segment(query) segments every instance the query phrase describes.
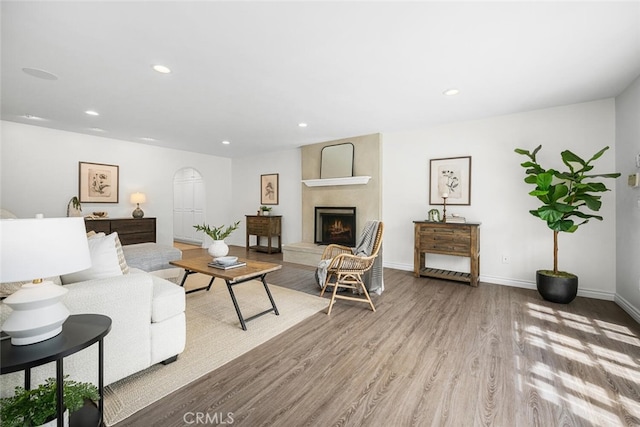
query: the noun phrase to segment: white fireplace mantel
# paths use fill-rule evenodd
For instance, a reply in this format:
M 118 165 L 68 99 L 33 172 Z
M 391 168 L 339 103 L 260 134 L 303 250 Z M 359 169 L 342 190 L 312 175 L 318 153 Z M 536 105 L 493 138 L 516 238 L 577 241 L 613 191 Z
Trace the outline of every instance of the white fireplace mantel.
M 328 186 L 351 185 L 364 185 L 368 183 L 371 177 L 372 176 L 355 176 L 351 177 L 334 178 L 316 179 L 310 179 L 301 181 L 308 187 Z

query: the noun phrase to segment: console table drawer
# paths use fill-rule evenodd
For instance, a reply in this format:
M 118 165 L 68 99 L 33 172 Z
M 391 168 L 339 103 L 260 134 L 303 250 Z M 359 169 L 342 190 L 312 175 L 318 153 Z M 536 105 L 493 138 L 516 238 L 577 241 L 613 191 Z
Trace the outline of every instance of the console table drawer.
M 150 219 L 129 219 L 111 220 L 112 224 L 111 227 L 113 231 L 116 231 L 120 234 L 134 233 L 155 232 L 155 221 L 150 221 L 151 217 Z
M 247 229 L 250 234 L 257 234 L 261 235 L 268 234 L 269 232 L 269 224 L 247 224 Z
M 109 220 L 96 219 L 94 220 L 85 220 L 86 230 L 89 231 L 93 231 L 97 233 L 101 233 L 110 234 L 111 232 L 111 225 Z
M 443 242 L 422 242 L 419 249 L 423 252 L 435 253 L 439 254 L 461 256 L 469 256 L 469 245 L 456 245 L 451 242 L 441 241 Z
M 269 218 L 265 218 L 255 217 L 247 221 L 247 229 L 250 234 L 257 235 L 280 234 L 280 220 L 272 220 Z
M 145 218 L 93 219 L 85 218 L 86 231 L 104 232 L 106 234 L 117 232 L 122 245 L 150 242 L 156 242 L 156 218 Z
M 457 230 L 444 229 L 440 230 L 424 230 L 420 232 L 420 251 L 467 256 L 470 250 L 470 235 L 468 231 L 464 230 Z

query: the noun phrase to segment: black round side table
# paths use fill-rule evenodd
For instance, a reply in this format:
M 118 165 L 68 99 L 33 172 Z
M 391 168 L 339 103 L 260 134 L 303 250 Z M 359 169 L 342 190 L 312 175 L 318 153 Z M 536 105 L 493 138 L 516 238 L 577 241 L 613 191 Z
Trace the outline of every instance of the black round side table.
M 31 369 L 50 362 L 56 361 L 57 405 L 58 416 L 57 423 L 59 427 L 63 427 L 63 359 L 98 342 L 98 387 L 100 398 L 97 408 L 86 405 L 70 418 L 70 425 L 101 425 L 103 417 L 104 360 L 103 339 L 110 331 L 112 320 L 107 316 L 95 314 L 70 315 L 63 325 L 62 332 L 56 336 L 41 342 L 27 345 L 19 346 L 12 345 L 9 339 L 2 340 L 0 358 L 0 375 L 23 370 L 25 371 L 25 389 L 30 389 L 31 384 Z

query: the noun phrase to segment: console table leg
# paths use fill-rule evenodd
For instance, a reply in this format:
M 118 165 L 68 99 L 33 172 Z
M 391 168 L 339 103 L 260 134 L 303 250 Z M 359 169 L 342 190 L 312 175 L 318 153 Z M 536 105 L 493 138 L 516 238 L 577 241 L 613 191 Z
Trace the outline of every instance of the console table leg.
M 98 406 L 100 414 L 100 425 L 103 426 L 104 416 L 104 352 L 103 339 L 100 339 L 98 343 L 98 357 L 99 369 L 98 376 L 99 398 Z
M 63 360 L 59 358 L 56 362 L 56 392 L 57 400 L 56 404 L 57 420 L 57 427 L 64 427 L 64 412 L 63 408 L 64 402 L 63 387 L 64 383 L 63 364 Z
M 31 378 L 31 369 L 29 368 L 28 367 L 25 371 L 24 383 L 25 385 L 24 386 L 25 390 L 30 390 Z

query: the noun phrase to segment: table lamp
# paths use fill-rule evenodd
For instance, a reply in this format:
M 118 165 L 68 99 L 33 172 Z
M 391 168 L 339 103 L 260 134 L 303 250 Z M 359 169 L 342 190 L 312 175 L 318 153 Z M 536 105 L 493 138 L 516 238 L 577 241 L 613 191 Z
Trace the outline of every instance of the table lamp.
M 130 200 L 131 203 L 136 203 L 137 205 L 136 209 L 133 211 L 132 216 L 135 218 L 143 218 L 144 214 L 144 213 L 140 208 L 139 204 L 141 203 L 145 203 L 146 201 L 146 197 L 144 193 L 136 192 L 131 195 Z
M 10 336 L 12 345 L 24 345 L 36 343 L 54 337 L 62 331 L 62 325 L 70 314 L 61 300 L 68 290 L 44 278 L 80 271 L 89 268 L 91 264 L 84 219 L 80 217 L 69 218 L 45 218 L 0 220 L 0 283 L 33 280 L 2 301 L 13 310 L 2 326 L 2 330 Z
M 446 208 L 447 198 L 449 197 L 449 193 L 448 192 L 444 192 L 440 195 L 443 199 L 443 215 L 442 222 L 446 222 Z

